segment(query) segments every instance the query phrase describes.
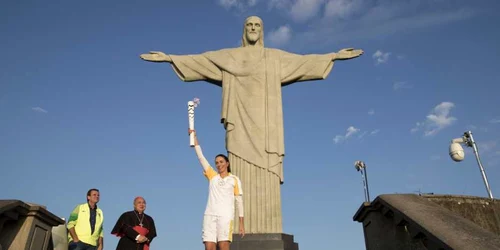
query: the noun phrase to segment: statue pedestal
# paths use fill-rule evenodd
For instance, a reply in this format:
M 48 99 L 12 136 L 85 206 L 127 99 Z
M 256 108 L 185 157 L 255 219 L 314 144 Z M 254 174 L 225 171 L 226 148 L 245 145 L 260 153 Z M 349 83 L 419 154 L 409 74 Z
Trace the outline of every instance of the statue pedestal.
M 50 212 L 43 206 L 35 204 L 26 203 L 19 200 L 0 200 L 0 249 L 7 250 L 39 250 L 54 249 L 52 230 L 55 226 L 64 225 L 65 221 Z
M 293 235 L 286 234 L 280 233 L 267 233 L 263 234 L 246 234 L 242 239 L 239 234 L 233 234 L 233 240 L 230 247 L 231 250 L 298 250 L 298 243 L 295 243 Z

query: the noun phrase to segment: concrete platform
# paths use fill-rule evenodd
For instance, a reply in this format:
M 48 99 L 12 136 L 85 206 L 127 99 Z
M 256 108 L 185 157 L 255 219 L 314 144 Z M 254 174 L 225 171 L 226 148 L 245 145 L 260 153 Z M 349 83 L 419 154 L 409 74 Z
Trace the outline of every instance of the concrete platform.
M 471 250 L 476 249 L 481 250 L 500 249 L 500 200 L 479 197 L 444 195 L 387 194 L 378 196 L 372 203 L 363 203 L 352 219 L 362 223 L 366 246 L 366 250 L 396 250 L 413 249 L 417 250 L 440 249 Z
M 294 240 L 293 235 L 278 233 L 274 234 L 246 234 L 243 239 L 237 234 L 233 234 L 233 241 L 231 245 L 231 250 L 298 250 L 298 244 Z

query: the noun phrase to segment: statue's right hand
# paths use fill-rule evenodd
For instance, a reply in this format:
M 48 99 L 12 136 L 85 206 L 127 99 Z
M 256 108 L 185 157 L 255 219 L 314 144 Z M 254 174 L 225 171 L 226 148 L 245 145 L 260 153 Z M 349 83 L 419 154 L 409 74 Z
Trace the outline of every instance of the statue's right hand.
M 155 62 L 171 62 L 171 57 L 166 54 L 160 51 L 151 51 L 147 54 L 142 54 L 140 55 L 141 59 L 148 61 Z

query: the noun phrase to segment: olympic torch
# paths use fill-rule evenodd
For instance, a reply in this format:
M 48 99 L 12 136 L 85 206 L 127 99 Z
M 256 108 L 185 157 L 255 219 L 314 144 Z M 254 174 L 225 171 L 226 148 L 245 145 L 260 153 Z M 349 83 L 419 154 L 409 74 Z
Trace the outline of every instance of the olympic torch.
M 200 100 L 198 98 L 194 98 L 192 101 L 188 101 L 188 116 L 189 128 L 190 130 L 194 130 L 194 117 L 195 113 L 194 111 L 196 107 L 200 104 Z M 190 146 L 193 147 L 195 146 L 194 135 L 193 133 L 190 133 L 190 137 L 189 142 L 190 142 Z

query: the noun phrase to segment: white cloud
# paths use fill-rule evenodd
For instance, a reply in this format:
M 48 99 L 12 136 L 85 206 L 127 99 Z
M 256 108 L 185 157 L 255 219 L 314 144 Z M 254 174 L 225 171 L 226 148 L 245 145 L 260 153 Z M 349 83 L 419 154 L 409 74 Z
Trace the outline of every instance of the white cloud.
M 237 0 L 219 0 L 218 3 L 222 6 L 226 8 L 230 8 L 234 6 L 236 6 L 241 2 Z
M 347 128 L 346 133 L 345 135 L 336 135 L 333 140 L 335 144 L 336 144 L 348 139 L 348 138 L 357 133 L 361 130 L 360 129 L 353 127 L 355 126 L 351 126 Z
M 32 107 L 32 110 L 36 112 L 44 113 L 48 113 L 48 111 L 40 107 Z
M 450 110 L 456 105 L 451 102 L 443 102 L 434 107 L 433 110 L 426 116 L 426 120 L 422 122 L 417 122 L 415 127 L 411 129 L 412 133 L 416 132 L 422 129 L 424 130 L 424 136 L 431 136 L 437 134 L 441 130 L 453 124 L 456 120 L 458 119 L 450 115 Z
M 496 124 L 494 123 L 500 123 L 500 119 L 493 119 L 488 122 L 492 123 Z
M 372 56 L 375 60 L 375 64 L 377 65 L 382 63 L 386 63 L 388 60 L 391 53 L 389 52 L 387 52 L 385 53 L 380 50 L 377 50 Z
M 320 9 L 322 4 L 326 1 L 323 0 L 296 0 L 294 4 L 292 5 L 290 9 L 290 13 L 293 19 L 298 22 L 302 22 L 307 20 L 315 16 L 316 16 Z
M 291 20 L 305 24 L 305 30 L 301 31 L 293 26 L 295 33 L 293 43 L 296 48 L 310 48 L 310 44 L 315 44 L 315 48 L 331 48 L 331 44 L 355 40 L 362 41 L 369 39 L 380 39 L 401 32 L 413 32 L 430 28 L 435 28 L 445 24 L 468 19 L 475 16 L 486 4 L 462 0 L 376 0 L 270 0 L 266 1 L 254 0 L 217 0 L 218 4 L 229 10 L 233 9 L 243 11 L 251 8 L 258 11 L 258 4 L 268 5 L 268 10 L 272 11 L 271 15 L 283 14 Z M 394 55 L 398 59 L 402 59 L 403 55 Z
M 333 139 L 334 143 L 337 144 L 347 140 L 349 138 L 354 137 L 354 135 L 358 134 L 357 139 L 361 139 L 367 135 L 373 136 L 377 134 L 380 130 L 378 129 L 376 129 L 370 132 L 366 131 L 360 132 L 362 131 L 358 128 L 353 127 L 355 126 L 352 126 L 348 127 L 345 134 L 343 135 L 336 135 Z
M 405 81 L 398 81 L 393 84 L 393 89 L 395 90 L 404 89 L 408 89 L 413 88 L 413 85 L 412 85 Z
M 355 41 L 365 41 L 369 39 L 377 39 L 386 38 L 397 33 L 413 33 L 422 30 L 433 29 L 446 24 L 469 19 L 477 15 L 486 4 L 462 0 L 406 0 L 402 1 L 394 0 L 271 0 L 264 1 L 257 0 L 217 0 L 218 4 L 229 10 L 244 11 L 251 9 L 260 12 L 259 4 L 267 5 L 270 15 L 279 15 L 302 24 L 296 27 L 292 26 L 294 33 L 293 45 L 296 50 L 310 50 L 313 43 L 315 49 L 332 48 L 333 43 L 343 43 Z M 405 55 L 392 55 L 396 59 L 403 59 Z
M 366 131 L 362 132 L 358 137 L 360 139 L 364 137 L 368 132 Z
M 305 32 L 297 33 L 297 38 L 293 41 L 298 46 L 308 47 L 313 43 L 316 48 L 323 47 L 330 47 L 331 43 L 357 40 L 378 39 L 401 32 L 413 32 L 420 29 L 437 27 L 445 24 L 468 19 L 476 15 L 486 5 L 464 0 L 405 0 L 401 1 L 393 0 L 273 0 L 264 1 L 256 0 L 217 0 L 217 3 L 227 9 L 245 10 L 251 8 L 258 10 L 258 3 L 267 4 L 269 10 L 280 14 L 285 13 L 292 21 L 304 23 L 308 26 Z M 400 60 L 403 56 L 395 56 Z
M 456 119 L 452 117 L 449 117 L 450 110 L 455 106 L 453 103 L 449 102 L 442 102 L 441 104 L 437 105 L 434 109 L 434 113 L 430 114 L 427 116 L 428 120 L 432 121 L 432 122 L 441 127 L 451 125 L 451 123 Z
M 370 109 L 368 112 L 369 115 L 374 115 L 375 113 L 374 109 Z
M 468 19 L 476 15 L 476 7 L 465 1 L 461 4 L 450 5 L 447 0 L 443 1 L 427 0 L 412 0 L 398 1 L 392 0 L 370 1 L 365 0 L 361 1 L 353 0 L 351 5 L 342 5 L 343 1 L 327 1 L 325 4 L 324 16 L 316 15 L 309 24 L 307 30 L 296 35 L 297 39 L 294 39 L 298 46 L 305 48 L 312 43 L 321 48 L 330 48 L 332 43 L 343 43 L 347 41 L 365 41 L 368 39 L 378 39 L 387 37 L 397 33 L 408 32 L 413 32 L 427 28 L 435 28 L 445 24 L 462 20 Z M 327 5 L 332 6 L 340 5 L 341 8 L 333 9 Z M 355 6 L 354 2 L 358 2 Z
M 347 132 L 345 136 L 347 138 L 354 134 L 359 132 L 361 130 L 359 129 L 358 129 L 352 126 L 350 126 L 347 130 Z
M 417 122 L 415 127 L 410 130 L 411 133 L 414 133 L 418 131 L 423 125 L 422 123 L 418 122 Z
M 284 25 L 286 26 L 282 26 L 277 29 L 270 32 L 269 33 L 266 37 L 269 41 L 272 46 L 282 46 L 286 44 L 290 41 L 292 35 L 292 31 L 288 25 Z
M 289 0 L 269 0 L 268 2 L 268 6 L 270 10 L 274 8 L 279 9 L 277 10 L 282 10 L 286 8 L 288 3 L 290 3 Z
M 345 19 L 349 17 L 357 10 L 362 6 L 362 0 L 329 0 L 325 5 L 324 17 L 326 18 Z
M 321 8 L 326 1 L 327 0 L 296 0 L 292 1 L 288 0 L 272 0 L 268 2 L 269 9 L 275 8 L 281 12 L 286 12 L 290 17 L 290 18 L 296 22 L 304 22 L 318 16 L 318 14 Z
M 227 9 L 236 8 L 241 10 L 246 8 L 255 6 L 257 4 L 257 0 L 218 0 L 218 3 L 222 6 Z
M 335 144 L 339 143 L 340 142 L 344 139 L 344 136 L 340 135 L 336 135 L 333 140 Z

